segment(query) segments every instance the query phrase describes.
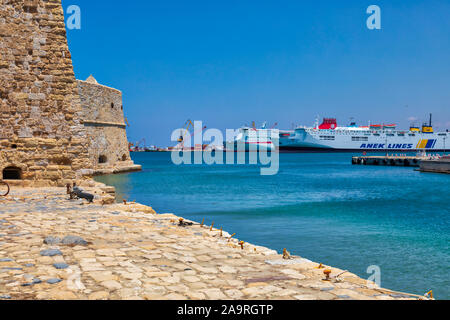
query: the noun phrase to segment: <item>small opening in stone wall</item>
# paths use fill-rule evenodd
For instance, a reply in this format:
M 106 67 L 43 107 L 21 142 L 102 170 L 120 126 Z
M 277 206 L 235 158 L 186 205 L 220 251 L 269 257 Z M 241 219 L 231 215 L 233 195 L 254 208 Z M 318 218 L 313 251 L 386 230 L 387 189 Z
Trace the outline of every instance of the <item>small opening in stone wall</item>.
M 36 13 L 38 12 L 37 5 L 35 5 L 32 3 L 25 3 L 23 7 L 25 12 L 28 13 Z
M 123 110 L 123 105 L 121 105 L 121 110 Z
M 111 108 L 114 108 L 114 103 L 111 103 Z
M 122 156 L 122 161 L 126 161 L 128 158 L 125 154 Z
M 20 168 L 16 167 L 8 167 L 4 169 L 2 173 L 2 176 L 4 180 L 21 180 L 22 178 L 22 171 Z
M 13 149 L 17 149 L 18 148 L 17 144 L 12 144 L 11 147 Z
M 52 159 L 55 164 L 61 165 L 65 165 L 67 166 L 72 164 L 72 163 L 71 159 L 70 159 L 66 157 L 56 157 Z
M 100 157 L 99 155 L 98 163 L 101 164 L 107 163 L 107 157 L 105 155 L 101 155 Z

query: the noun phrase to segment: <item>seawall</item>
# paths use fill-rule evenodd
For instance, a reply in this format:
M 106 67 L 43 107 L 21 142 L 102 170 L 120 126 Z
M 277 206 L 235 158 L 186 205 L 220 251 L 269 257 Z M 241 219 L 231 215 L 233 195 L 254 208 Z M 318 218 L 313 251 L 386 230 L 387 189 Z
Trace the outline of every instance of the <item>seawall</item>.
M 99 299 L 148 299 L 152 300 L 169 299 L 209 299 L 232 300 L 236 299 L 329 300 L 363 299 L 368 300 L 417 299 L 418 296 L 393 292 L 379 287 L 349 272 L 328 266 L 323 266 L 303 258 L 280 254 L 273 250 L 243 242 L 221 230 L 190 221 L 183 220 L 172 214 L 156 214 L 152 208 L 136 203 L 118 204 L 111 201 L 112 188 L 98 183 L 90 182 L 82 186 L 85 190 L 96 194 L 95 203 L 89 204 L 84 200 L 70 200 L 64 188 L 13 188 L 10 196 L 1 199 L 0 218 L 0 299 L 61 299 L 66 300 Z M 325 280 L 324 270 L 329 270 L 329 279 Z
M 422 161 L 420 165 L 420 171 L 424 172 L 445 173 L 450 174 L 450 158 L 443 158 L 439 160 L 432 160 Z

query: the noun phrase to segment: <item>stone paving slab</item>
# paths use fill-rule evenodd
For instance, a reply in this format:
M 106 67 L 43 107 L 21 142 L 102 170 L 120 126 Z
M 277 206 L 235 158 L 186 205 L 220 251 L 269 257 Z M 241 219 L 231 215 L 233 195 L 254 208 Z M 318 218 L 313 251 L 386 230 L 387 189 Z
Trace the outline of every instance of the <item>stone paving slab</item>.
M 324 300 L 334 300 L 363 299 L 367 300 L 412 299 L 410 295 L 399 295 L 368 282 L 348 272 L 336 278 L 343 270 L 327 266 L 331 271 L 331 281 L 324 281 L 324 268 L 318 268 L 318 264 L 303 258 L 284 256 L 270 249 L 246 243 L 242 245 L 237 238 L 229 239 L 229 233 L 195 223 L 190 226 L 179 226 L 179 217 L 169 214 L 158 215 L 149 207 L 134 203 L 124 204 L 107 204 L 97 196 L 93 204 L 78 200 L 68 200 L 65 188 L 23 189 L 14 188 L 7 198 L 0 199 L 0 300 L 21 299 L 69 300 L 142 299 L 159 300 L 210 299 L 231 300 L 235 299 Z

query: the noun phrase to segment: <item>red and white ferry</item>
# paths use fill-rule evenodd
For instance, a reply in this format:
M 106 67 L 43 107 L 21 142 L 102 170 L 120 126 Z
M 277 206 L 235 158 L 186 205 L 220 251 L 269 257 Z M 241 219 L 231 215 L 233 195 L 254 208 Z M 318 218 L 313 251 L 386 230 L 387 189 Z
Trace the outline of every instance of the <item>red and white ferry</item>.
M 357 126 L 355 122 L 345 127 L 339 126 L 335 118 L 325 118 L 321 124 L 317 121 L 315 127 L 298 127 L 282 145 L 280 137 L 280 150 L 291 151 L 307 150 L 314 151 L 352 151 L 356 150 L 369 151 L 417 151 L 421 150 L 432 151 L 445 151 L 449 143 L 448 139 L 450 136 L 450 132 L 434 132 L 431 121 L 431 114 L 430 121 L 421 127 L 412 126 L 407 130 L 397 130 L 395 124 L 377 124 L 366 126 Z

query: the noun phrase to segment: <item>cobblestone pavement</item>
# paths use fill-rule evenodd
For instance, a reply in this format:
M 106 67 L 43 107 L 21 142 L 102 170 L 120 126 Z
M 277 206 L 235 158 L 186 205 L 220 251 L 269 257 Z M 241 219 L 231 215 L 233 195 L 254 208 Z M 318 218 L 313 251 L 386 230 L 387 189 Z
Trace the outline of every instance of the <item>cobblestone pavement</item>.
M 155 214 L 151 208 L 138 204 L 116 204 L 102 205 L 101 199 L 89 204 L 81 200 L 69 200 L 65 189 L 59 188 L 35 189 L 14 189 L 9 197 L 0 199 L 0 299 L 205 299 L 299 299 L 303 300 L 320 299 L 407 299 L 412 297 L 371 286 L 366 281 L 348 272 L 336 277 L 344 271 L 332 267 L 318 268 L 318 264 L 299 257 L 284 258 L 275 251 L 246 243 L 242 246 L 236 238 L 228 241 L 230 234 L 195 223 L 191 226 L 179 226 L 179 218 L 170 214 Z M 323 281 L 325 269 L 331 270 L 330 281 Z

